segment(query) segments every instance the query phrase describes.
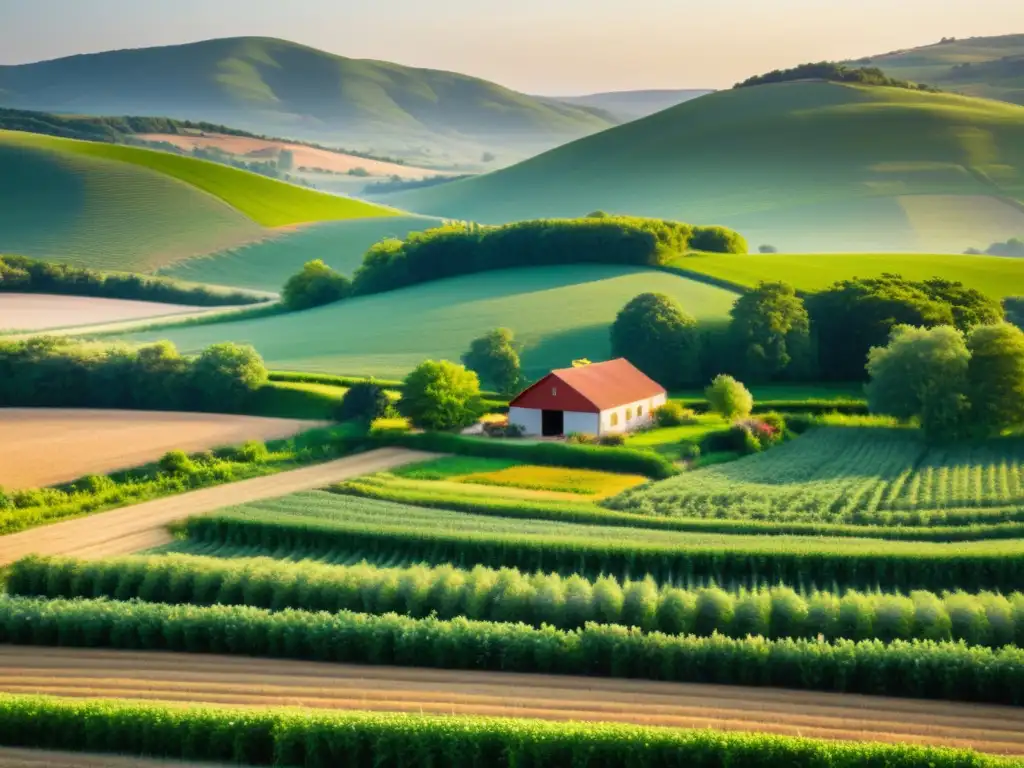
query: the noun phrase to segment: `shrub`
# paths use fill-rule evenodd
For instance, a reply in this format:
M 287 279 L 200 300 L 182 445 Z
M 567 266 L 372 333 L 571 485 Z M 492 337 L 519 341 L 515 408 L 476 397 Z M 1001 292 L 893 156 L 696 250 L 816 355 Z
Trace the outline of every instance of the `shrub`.
M 226 342 L 212 345 L 202 352 L 191 367 L 191 383 L 194 390 L 201 393 L 201 401 L 229 412 L 242 410 L 250 396 L 268 381 L 268 373 L 263 361 L 253 347 Z
M 335 412 L 335 420 L 340 421 L 356 421 L 367 425 L 378 419 L 386 417 L 392 407 L 391 400 L 383 386 L 371 380 L 354 383 L 344 395 Z
M 282 300 L 287 308 L 294 311 L 306 309 L 338 301 L 348 296 L 351 292 L 351 284 L 348 279 L 328 266 L 321 260 L 314 260 L 306 263 L 298 273 L 289 278 L 282 290 Z
M 759 253 L 764 254 L 773 254 L 778 252 L 777 247 L 769 244 L 761 244 L 758 249 Z
M 160 470 L 170 475 L 185 475 L 190 474 L 195 471 L 195 466 L 191 460 L 185 452 L 180 450 L 172 450 L 164 455 L 158 462 Z
M 571 432 L 566 435 L 565 439 L 565 443 L 569 445 L 596 445 L 599 441 L 596 436 L 584 433 L 576 432 Z
M 692 462 L 698 460 L 701 456 L 701 449 L 699 445 L 689 441 L 684 441 L 679 444 L 678 455 L 680 460 Z
M 657 408 L 654 412 L 654 417 L 656 422 L 659 427 L 671 427 L 697 424 L 699 421 L 694 411 L 684 407 L 679 403 L 674 401 L 667 401 L 665 404 Z
M 103 475 L 90 474 L 83 477 L 76 481 L 72 487 L 76 492 L 94 495 L 98 495 L 109 492 L 117 486 L 112 479 Z M 2 489 L 0 489 L 0 495 L 2 495 Z
M 599 444 L 603 446 L 620 447 L 625 446 L 626 442 L 625 436 L 621 434 L 605 434 L 600 436 L 598 440 Z
M 739 382 L 731 376 L 719 374 L 705 390 L 705 394 L 710 406 L 711 410 L 728 419 L 748 416 L 753 408 L 753 397 L 743 384 Z
M 738 232 L 719 226 L 699 226 L 694 228 L 689 245 L 691 250 L 706 252 L 746 254 L 749 249 L 747 242 Z
M 234 457 L 238 461 L 248 463 L 261 463 L 266 461 L 269 457 L 269 452 L 267 446 L 261 441 L 255 440 L 251 440 L 242 444 L 237 450 Z
M 375 436 L 398 435 L 404 434 L 409 432 L 411 428 L 409 420 L 403 417 L 399 417 L 389 418 L 385 417 L 376 419 L 370 424 L 369 430 L 369 434 Z
M 406 377 L 403 384 L 403 395 L 398 408 L 415 426 L 430 430 L 446 430 L 468 426 L 476 421 L 480 412 L 480 389 L 477 374 L 451 362 L 428 360 L 421 364 Z

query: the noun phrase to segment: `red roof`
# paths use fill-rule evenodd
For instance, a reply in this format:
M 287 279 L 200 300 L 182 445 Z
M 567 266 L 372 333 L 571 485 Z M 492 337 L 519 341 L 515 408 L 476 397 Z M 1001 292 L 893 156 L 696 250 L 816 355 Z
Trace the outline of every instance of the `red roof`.
M 665 389 L 644 374 L 623 358 L 579 367 L 555 370 L 527 389 L 511 402 L 510 406 L 535 409 L 583 412 L 599 412 L 667 393 Z

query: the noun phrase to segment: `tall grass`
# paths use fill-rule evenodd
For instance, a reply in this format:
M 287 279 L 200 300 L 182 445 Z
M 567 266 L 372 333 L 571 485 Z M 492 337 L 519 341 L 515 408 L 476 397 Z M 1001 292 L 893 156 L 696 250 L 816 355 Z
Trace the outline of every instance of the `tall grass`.
M 912 592 L 908 597 L 900 594 L 815 592 L 802 595 L 789 588 L 777 587 L 727 592 L 719 588 L 687 589 L 658 585 L 652 580 L 622 582 L 607 576 L 597 579 L 479 567 L 464 571 L 453 566 L 386 568 L 369 565 L 331 566 L 307 562 L 295 564 L 271 559 L 229 559 L 165 556 L 86 561 L 69 558 L 26 558 L 12 565 L 8 575 L 8 593 L 31 597 L 139 599 L 153 603 L 204 605 L 246 605 L 274 610 L 349 611 L 381 615 L 394 612 L 416 618 L 431 616 L 552 626 L 562 629 L 577 629 L 589 623 L 626 625 L 669 634 L 722 635 L 738 638 L 755 635 L 771 638 L 877 639 L 887 641 L 898 639 L 954 640 L 995 647 L 1013 644 L 1024 646 L 1024 595 Z
M 963 750 L 887 744 L 839 743 L 773 735 L 684 730 L 601 723 L 546 722 L 537 720 L 358 712 L 299 712 L 288 710 L 203 707 L 116 701 L 72 700 L 32 696 L 1 696 L 0 701 L 0 743 L 6 746 L 117 753 L 194 761 L 211 761 L 258 766 L 304 766 L 308 768 L 334 768 L 343 762 L 345 768 L 405 768 L 431 766 L 450 768 L 553 768 L 558 765 L 579 768 L 675 768 L 705 766 L 758 766 L 762 768 L 860 768 L 866 765 L 905 768 L 992 768 L 1011 765 L 1007 760 Z
M 449 621 L 340 612 L 334 614 L 228 606 L 201 607 L 98 600 L 44 600 L 10 597 L 0 601 L 0 642 L 27 645 L 178 651 L 449 669 L 478 669 L 775 687 L 1010 704 L 1024 704 L 1024 650 L 1013 646 L 997 649 L 929 641 L 838 641 L 680 636 L 593 624 L 579 630 L 539 629 L 523 624 L 478 622 L 460 618 Z

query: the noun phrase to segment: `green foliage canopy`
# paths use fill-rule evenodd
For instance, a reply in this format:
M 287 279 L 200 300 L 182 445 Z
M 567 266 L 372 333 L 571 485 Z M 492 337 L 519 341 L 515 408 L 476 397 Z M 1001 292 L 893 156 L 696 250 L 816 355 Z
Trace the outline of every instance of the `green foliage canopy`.
M 471 342 L 469 351 L 462 356 L 462 362 L 470 370 L 476 372 L 483 382 L 490 385 L 502 394 L 514 394 L 522 383 L 522 376 L 519 356 L 514 340 L 514 333 L 506 328 L 498 328 Z
M 995 434 L 1024 423 L 1024 331 L 1007 323 L 975 327 L 967 336 L 967 348 L 970 354 L 967 370 L 967 395 L 970 401 L 970 424 L 975 431 L 988 435 Z
M 477 374 L 451 362 L 426 360 L 406 377 L 403 384 L 403 395 L 398 408 L 415 426 L 429 430 L 448 430 L 467 426 L 473 423 L 479 415 L 480 403 L 479 379 Z
M 391 406 L 391 401 L 383 387 L 373 380 L 357 382 L 350 387 L 343 397 L 335 414 L 338 421 L 357 421 L 368 424 L 376 419 L 386 416 Z
M 334 270 L 322 261 L 318 259 L 306 263 L 298 273 L 289 278 L 282 290 L 282 302 L 291 310 L 302 310 L 334 302 L 347 297 L 351 291 L 351 283 L 346 277 Z
M 711 410 L 728 419 L 734 419 L 748 416 L 753 409 L 754 402 L 753 397 L 744 385 L 731 376 L 720 374 L 714 378 L 712 382 L 705 390 L 705 395 L 709 403 Z
M 667 389 L 677 388 L 698 381 L 700 376 L 699 345 L 696 320 L 684 312 L 678 303 L 665 294 L 645 293 L 634 298 L 619 312 L 611 328 L 611 344 L 613 356 L 626 358 L 635 366 Z
M 762 282 L 753 290 L 742 295 L 735 303 L 730 313 L 732 318 L 730 332 L 742 354 L 744 372 L 758 382 L 786 376 L 795 378 L 808 372 L 811 342 L 810 335 L 810 319 L 803 301 L 792 286 L 781 282 Z
M 768 84 L 806 80 L 820 80 L 892 87 L 932 92 L 939 92 L 935 87 L 889 77 L 881 69 L 874 67 L 852 68 L 837 62 L 822 61 L 815 63 L 807 63 L 785 70 L 774 70 L 766 74 L 752 77 L 735 85 L 735 89 Z

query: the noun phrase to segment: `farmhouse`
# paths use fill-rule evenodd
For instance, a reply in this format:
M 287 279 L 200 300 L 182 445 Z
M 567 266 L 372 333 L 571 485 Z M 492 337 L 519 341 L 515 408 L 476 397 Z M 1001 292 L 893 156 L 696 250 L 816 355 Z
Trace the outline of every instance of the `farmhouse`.
M 624 358 L 611 361 L 553 371 L 512 400 L 509 411 L 509 423 L 518 425 L 526 435 L 554 436 L 573 433 L 596 435 L 627 432 L 652 422 L 652 412 L 667 401 L 665 389 L 641 372 Z

